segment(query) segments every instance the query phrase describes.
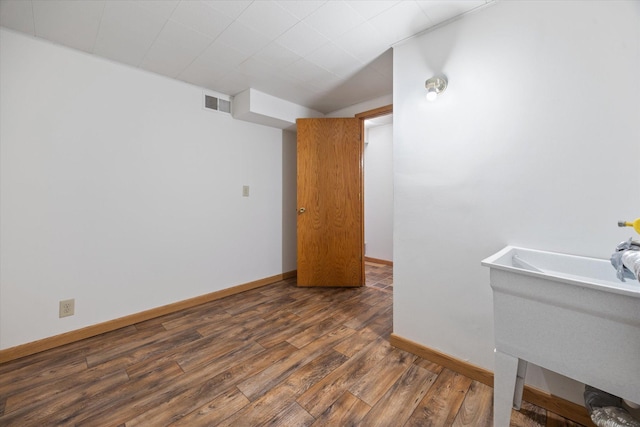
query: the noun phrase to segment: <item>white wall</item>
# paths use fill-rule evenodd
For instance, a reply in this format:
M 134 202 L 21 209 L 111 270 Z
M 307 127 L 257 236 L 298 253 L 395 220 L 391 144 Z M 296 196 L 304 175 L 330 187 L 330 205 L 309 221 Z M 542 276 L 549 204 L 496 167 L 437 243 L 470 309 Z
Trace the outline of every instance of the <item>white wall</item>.
M 387 124 L 368 128 L 364 153 L 364 189 L 365 197 L 364 201 L 365 215 L 365 256 L 378 259 L 393 261 L 393 124 Z
M 0 348 L 5 348 L 277 274 L 295 265 L 295 259 L 283 260 L 283 138 L 282 131 L 233 119 L 230 115 L 204 110 L 199 88 L 1 29 L 0 38 L 1 204 Z M 75 316 L 58 320 L 58 300 L 76 298 Z M 242 185 L 250 185 L 250 198 L 242 198 Z
M 492 298 L 487 271 L 479 261 L 508 244 L 608 259 L 616 244 L 634 234 L 631 229 L 617 229 L 616 220 L 640 216 L 640 9 L 639 2 L 505 1 L 396 47 L 394 51 L 394 159 L 395 195 L 394 228 L 394 333 L 488 369 L 493 369 L 493 335 Z M 528 383 L 581 403 L 581 386 L 540 369 L 529 369 Z M 449 77 L 449 88 L 434 104 L 425 101 L 424 80 L 442 71 Z
M 283 262 L 282 269 L 283 272 L 289 272 L 297 269 L 297 133 L 292 131 L 282 131 L 282 224 L 282 258 Z

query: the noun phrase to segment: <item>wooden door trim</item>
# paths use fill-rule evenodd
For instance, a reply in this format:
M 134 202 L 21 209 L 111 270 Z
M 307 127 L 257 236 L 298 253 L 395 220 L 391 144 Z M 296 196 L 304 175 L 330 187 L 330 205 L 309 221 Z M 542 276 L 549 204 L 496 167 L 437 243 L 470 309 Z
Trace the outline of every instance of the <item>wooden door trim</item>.
M 365 233 L 364 226 L 364 158 L 365 136 L 365 131 L 364 126 L 365 120 L 387 115 L 393 113 L 393 104 L 389 104 L 381 107 L 355 114 L 356 118 L 360 119 L 360 139 L 361 137 L 360 145 L 361 153 L 360 157 L 362 162 L 361 169 L 361 182 L 360 195 L 361 210 L 363 217 L 361 223 L 361 233 L 362 237 L 361 250 L 361 266 L 362 270 L 363 286 L 366 285 L 365 263 L 364 244 Z
M 393 113 L 393 103 L 388 105 L 356 114 L 355 117 L 364 120 L 373 118 Z

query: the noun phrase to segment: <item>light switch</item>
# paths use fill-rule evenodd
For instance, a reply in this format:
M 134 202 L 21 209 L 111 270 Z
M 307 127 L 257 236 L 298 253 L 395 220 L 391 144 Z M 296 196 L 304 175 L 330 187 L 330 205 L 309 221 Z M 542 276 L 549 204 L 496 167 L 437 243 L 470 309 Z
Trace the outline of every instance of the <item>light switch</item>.
M 250 187 L 248 185 L 244 185 L 242 191 L 242 196 L 245 197 L 249 197 L 249 195 Z

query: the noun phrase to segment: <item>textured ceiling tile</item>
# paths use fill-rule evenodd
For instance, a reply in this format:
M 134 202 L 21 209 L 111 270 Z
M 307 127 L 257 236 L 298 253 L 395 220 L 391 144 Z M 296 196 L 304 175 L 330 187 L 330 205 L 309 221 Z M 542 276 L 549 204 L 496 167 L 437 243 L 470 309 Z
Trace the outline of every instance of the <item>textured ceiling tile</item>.
M 249 56 L 249 55 L 234 48 L 218 40 L 207 47 L 197 59 L 200 60 L 207 64 L 213 65 L 224 64 L 228 67 L 234 67 L 245 61 Z
M 291 76 L 295 76 L 295 78 L 302 82 L 308 82 L 317 79 L 321 78 L 324 74 L 331 74 L 329 71 L 305 59 L 302 59 L 293 63 L 288 67 L 284 71 L 284 73 Z
M 135 0 L 136 4 L 144 8 L 159 18 L 166 20 L 170 18 L 177 5 L 179 4 L 180 0 Z
M 235 95 L 249 88 L 250 84 L 249 78 L 241 73 L 231 72 L 226 75 L 221 79 L 216 82 L 216 86 L 219 92 L 230 95 Z
M 95 54 L 128 64 L 138 66 L 141 62 L 165 24 L 165 19 L 157 14 L 149 13 L 148 9 L 135 2 L 108 2 L 105 7 L 94 49 Z
M 366 67 L 359 72 L 350 82 L 348 91 L 351 91 L 350 96 L 355 99 L 362 96 L 368 89 L 372 89 L 371 93 L 374 98 L 380 96 L 391 93 L 393 82 L 391 76 L 384 76 L 372 67 Z M 359 99 L 357 102 L 365 101 L 367 99 Z
M 427 1 L 421 0 L 416 2 L 426 15 L 434 22 L 442 22 L 464 13 L 475 8 L 486 4 L 484 0 L 429 0 Z
M 245 74 L 249 76 L 259 76 L 271 74 L 275 74 L 277 70 L 275 67 L 262 61 L 258 60 L 253 57 L 246 60 L 237 66 L 236 69 L 240 72 Z
M 214 39 L 220 35 L 233 21 L 230 17 L 216 11 L 199 1 L 182 1 L 176 8 L 171 17 L 171 20 L 178 22 Z
M 295 96 L 298 91 L 300 90 L 298 85 L 286 76 L 275 74 L 270 74 L 268 78 L 252 81 L 256 89 L 262 92 L 285 99 L 290 99 Z
M 220 13 L 221 13 L 235 20 L 252 2 L 252 0 L 203 0 L 203 2 L 209 7 Z
M 145 69 L 172 77 L 176 77 L 193 61 L 199 56 L 202 51 L 214 40 L 206 36 L 172 20 L 169 20 L 147 54 L 140 66 Z
M 330 73 L 324 73 L 326 74 L 319 75 L 312 79 L 307 82 L 307 85 L 316 92 L 321 93 L 325 92 L 329 92 L 339 87 L 345 83 L 346 79 L 342 78 Z
M 345 2 L 367 20 L 381 13 L 395 5 L 400 1 L 398 0 L 389 0 L 391 1 L 383 0 L 349 0 Z
M 314 29 L 303 22 L 299 22 L 276 40 L 279 44 L 299 55 L 304 56 L 328 42 L 327 38 L 323 36 Z
M 369 64 L 370 67 L 374 69 L 383 76 L 392 77 L 393 73 L 393 49 L 389 49 Z
M 262 34 L 272 39 L 278 37 L 297 23 L 300 20 L 284 9 L 275 2 L 262 0 L 253 2 L 236 20 L 257 32 Z
M 344 2 L 335 1 L 329 1 L 303 20 L 308 24 L 314 28 L 328 39 L 332 40 L 354 28 L 364 22 L 364 18 Z
M 325 3 L 326 3 L 326 0 L 308 0 L 304 1 L 296 0 L 281 0 L 276 2 L 299 19 L 303 19 L 312 13 Z
M 369 22 L 380 31 L 380 32 L 390 44 L 396 43 L 410 36 L 426 29 L 434 24 L 422 11 L 415 1 L 404 1 L 397 4 L 391 8 L 372 18 Z
M 385 39 L 380 33 L 380 31 L 367 22 L 365 22 L 356 28 L 345 34 L 338 39 L 334 41 L 339 46 L 361 61 L 366 63 L 374 59 L 387 49 L 389 45 Z
M 231 71 L 231 69 L 222 68 L 216 69 L 212 69 L 208 67 L 204 67 L 200 64 L 194 61 L 193 63 L 178 76 L 178 79 L 194 85 L 210 89 L 219 92 L 219 90 L 215 89 L 218 81 Z
M 44 0 L 32 0 L 33 10 L 36 35 L 67 46 L 88 52 L 92 51 L 97 35 L 100 21 L 105 4 L 105 1 Z
M 0 3 L 0 25 L 14 30 L 30 34 L 35 36 L 32 8 L 31 2 L 23 0 L 2 0 Z
M 215 87 L 215 83 L 233 70 L 247 59 L 247 55 L 217 41 L 206 48 L 178 77 L 182 80 L 218 91 Z
M 231 95 L 255 85 L 268 93 L 325 112 L 334 111 L 354 103 L 391 93 L 392 61 L 391 45 L 452 17 L 484 5 L 486 0 L 176 0 L 21 0 L 0 0 L 0 25 L 118 61 L 129 64 Z
M 324 45 L 309 55 L 305 57 L 305 59 L 341 77 L 347 77 L 353 74 L 364 66 L 363 63 L 334 44 L 332 42 Z
M 281 97 L 297 104 L 306 106 L 315 105 L 322 98 L 322 94 L 314 91 L 307 86 L 301 85 L 293 85 L 283 89 Z M 324 113 L 329 111 L 322 111 L 316 108 L 313 108 L 314 110 L 319 111 Z M 273 96 L 280 95 L 280 93 L 272 94 Z
M 252 55 L 262 49 L 268 44 L 270 40 L 243 24 L 235 20 L 216 40 L 226 44 L 249 55 Z
M 253 56 L 257 59 L 265 62 L 279 68 L 283 68 L 302 58 L 295 53 L 275 42 L 272 42 Z

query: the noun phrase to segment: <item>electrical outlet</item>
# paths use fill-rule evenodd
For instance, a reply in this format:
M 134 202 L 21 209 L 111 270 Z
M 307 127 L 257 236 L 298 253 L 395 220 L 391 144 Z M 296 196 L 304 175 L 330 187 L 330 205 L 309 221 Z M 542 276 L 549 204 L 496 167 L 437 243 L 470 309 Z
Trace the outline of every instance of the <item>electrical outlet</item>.
M 75 301 L 74 299 L 70 299 L 68 300 L 64 300 L 59 302 L 59 318 L 67 317 L 70 316 L 74 315 Z
M 244 185 L 242 191 L 242 196 L 245 197 L 249 197 L 249 193 L 250 187 L 248 185 Z

